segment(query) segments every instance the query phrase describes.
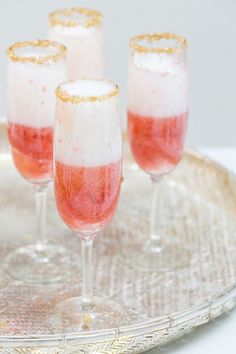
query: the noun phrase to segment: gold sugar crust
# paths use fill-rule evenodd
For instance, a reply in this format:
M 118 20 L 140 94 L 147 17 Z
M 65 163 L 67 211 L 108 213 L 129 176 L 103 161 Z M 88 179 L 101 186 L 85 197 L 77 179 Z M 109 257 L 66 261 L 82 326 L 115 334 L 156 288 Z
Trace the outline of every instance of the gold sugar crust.
M 62 90 L 62 87 L 65 83 L 64 83 L 60 84 L 55 93 L 58 99 L 65 103 L 79 104 L 80 103 L 89 103 L 99 101 L 103 101 L 111 98 L 118 95 L 120 91 L 118 85 L 116 84 L 112 81 L 104 80 L 100 79 L 102 80 L 97 79 L 92 81 L 98 81 L 105 82 L 109 83 L 113 85 L 113 90 L 107 94 L 103 95 L 93 96 L 87 96 L 71 95 L 67 93 Z M 83 80 L 89 80 L 87 79 L 80 79 Z M 70 83 L 71 82 L 66 82 L 66 83 Z M 73 82 L 72 80 L 71 83 Z
M 72 7 L 74 8 L 70 8 L 56 11 L 49 14 L 49 23 L 51 27 L 60 26 L 69 27 L 73 27 L 81 25 L 84 27 L 89 27 L 98 26 L 101 24 L 102 20 L 102 16 L 100 12 L 96 10 L 89 9 L 80 7 Z M 86 15 L 88 19 L 82 23 L 81 22 L 80 20 L 66 20 L 61 18 L 61 15 L 68 16 L 68 17 L 74 13 L 78 13 Z
M 157 33 L 143 34 L 135 36 L 131 39 L 129 43 L 130 47 L 134 49 L 136 51 L 142 53 L 162 53 L 171 54 L 180 53 L 187 48 L 187 40 L 183 37 L 172 33 L 168 33 L 164 32 L 166 33 Z M 172 47 L 160 48 L 152 46 L 146 46 L 139 44 L 139 41 L 144 40 L 146 40 L 150 42 L 156 42 L 162 39 L 170 39 L 174 40 L 178 43 L 178 47 Z
M 35 41 L 28 41 L 18 42 L 8 48 L 7 53 L 8 56 L 12 61 L 17 62 L 27 63 L 28 62 L 35 64 L 44 64 L 50 61 L 55 61 L 55 62 L 65 58 L 66 54 L 66 47 L 63 45 L 57 42 L 49 40 L 37 40 Z M 26 46 L 33 47 L 38 47 L 42 48 L 53 47 L 59 50 L 58 51 L 58 52 L 43 57 L 35 56 L 26 57 L 18 55 L 15 54 L 15 50 L 21 48 L 28 47 Z

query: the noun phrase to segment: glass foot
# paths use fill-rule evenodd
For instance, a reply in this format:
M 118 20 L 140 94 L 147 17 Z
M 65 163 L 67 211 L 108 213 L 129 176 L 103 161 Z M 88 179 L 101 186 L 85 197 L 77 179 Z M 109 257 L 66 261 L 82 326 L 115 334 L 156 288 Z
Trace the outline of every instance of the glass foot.
M 151 244 L 144 245 L 133 245 L 130 247 L 124 247 L 123 251 L 120 256 L 120 259 L 123 264 L 135 270 L 146 272 L 154 272 L 158 273 L 163 274 L 167 272 L 174 271 L 185 267 L 189 265 L 191 260 L 190 254 L 190 250 L 187 249 L 176 243 L 168 244 L 162 247 L 163 248 L 156 247 Z
M 78 256 L 73 255 L 70 251 L 63 247 L 54 245 L 39 246 L 35 245 L 30 245 L 24 247 L 18 248 L 7 256 L 4 262 L 4 267 L 7 273 L 14 279 L 26 282 L 45 284 L 62 280 L 72 276 L 78 273 Z
M 88 305 L 89 304 L 84 303 L 82 297 L 75 297 L 64 301 L 56 305 L 55 310 L 56 317 L 59 319 L 65 331 L 71 331 L 75 332 L 80 331 L 87 331 L 104 329 L 113 328 L 119 326 L 120 324 L 128 321 L 128 315 L 124 308 L 119 304 L 105 297 L 97 298 L 99 297 L 93 297 L 93 303 Z

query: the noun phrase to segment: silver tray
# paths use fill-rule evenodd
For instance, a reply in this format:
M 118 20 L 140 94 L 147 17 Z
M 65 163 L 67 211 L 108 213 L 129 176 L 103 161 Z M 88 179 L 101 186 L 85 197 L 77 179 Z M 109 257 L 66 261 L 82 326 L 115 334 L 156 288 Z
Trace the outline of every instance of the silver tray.
M 94 353 L 106 354 L 125 353 L 140 353 L 184 334 L 218 316 L 234 307 L 236 299 L 236 177 L 221 166 L 194 152 L 187 152 L 166 185 L 166 204 L 162 219 L 162 228 L 169 239 L 180 240 L 189 252 L 190 262 L 188 266 L 162 275 L 145 273 L 134 267 L 127 267 L 121 254 L 127 245 L 131 246 L 138 240 L 144 240 L 148 232 L 150 201 L 152 190 L 149 178 L 136 167 L 129 154 L 127 144 L 125 148 L 125 159 L 124 180 L 120 204 L 114 219 L 106 231 L 95 241 L 95 259 L 94 286 L 95 292 L 106 295 L 125 304 L 132 323 L 127 326 L 126 319 L 118 327 L 92 332 L 67 333 L 60 324 L 52 326 L 50 320 L 55 304 L 65 298 L 81 294 L 80 275 L 51 285 L 33 285 L 26 282 L 13 281 L 3 269 L 4 259 L 8 253 L 16 247 L 33 242 L 33 236 L 35 232 L 33 192 L 31 186 L 19 176 L 14 167 L 7 147 L 5 127 L 0 125 L 0 258 L 1 262 L 0 277 L 0 353 L 61 353 L 65 354 Z M 78 262 L 80 262 L 80 242 L 63 224 L 58 217 L 51 190 L 49 194 L 47 219 L 49 239 L 53 244 L 63 244 L 70 250 L 78 250 Z

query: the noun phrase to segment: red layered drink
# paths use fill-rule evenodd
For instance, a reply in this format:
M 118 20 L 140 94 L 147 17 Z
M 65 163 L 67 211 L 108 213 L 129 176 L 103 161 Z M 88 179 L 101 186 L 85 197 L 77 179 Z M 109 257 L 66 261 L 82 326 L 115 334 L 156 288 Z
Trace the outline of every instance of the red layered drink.
M 70 298 L 56 305 L 58 314 L 65 315 L 68 320 L 66 326 L 72 323 L 74 331 L 104 329 L 108 326 L 115 326 L 124 315 L 123 307 L 108 298 L 93 295 L 93 283 L 92 248 L 93 242 L 98 233 L 106 226 L 114 214 L 119 199 L 122 175 L 122 140 L 119 105 L 119 89 L 112 81 L 85 79 L 80 81 L 61 84 L 56 92 L 58 99 L 57 103 L 54 145 L 55 170 L 54 172 L 55 192 L 58 211 L 62 219 L 81 239 L 82 257 L 82 293 L 80 297 Z
M 72 103 L 65 103 L 58 100 L 55 145 L 55 187 L 57 204 L 60 215 L 66 224 L 72 229 L 81 233 L 91 230 L 96 231 L 104 227 L 112 217 L 115 211 L 119 196 L 122 172 L 122 162 L 121 136 L 120 117 L 118 112 L 117 97 L 100 102 L 87 102 L 76 105 Z M 101 81 L 81 81 L 74 83 L 61 85 L 60 90 L 68 94 L 79 93 L 81 95 L 92 94 L 94 91 L 106 96 L 114 87 L 109 83 Z
M 50 283 L 65 277 L 74 272 L 74 265 L 68 257 L 68 252 L 65 248 L 57 244 L 53 245 L 47 240 L 46 227 L 46 198 L 47 186 L 52 180 L 53 150 L 53 137 L 55 113 L 55 91 L 59 83 L 66 80 L 66 49 L 62 44 L 48 40 L 18 42 L 8 49 L 9 58 L 7 80 L 7 102 L 8 136 L 14 163 L 20 174 L 31 183 L 35 192 L 36 220 L 36 229 L 35 242 L 16 249 L 6 257 L 5 264 L 8 273 L 15 279 L 37 283 Z
M 171 57 L 166 54 L 146 53 L 145 54 L 137 52 L 133 54 L 129 72 L 128 101 L 128 129 L 130 142 L 133 155 L 136 161 L 141 168 L 152 175 L 160 175 L 168 173 L 173 169 L 180 160 L 183 154 L 185 136 L 187 124 L 187 71 L 185 65 L 178 60 L 178 56 Z
M 12 50 L 12 55 L 8 65 L 7 96 L 8 135 L 14 161 L 17 168 L 23 177 L 33 182 L 49 181 L 52 177 L 53 130 L 55 111 L 55 89 L 61 81 L 65 81 L 66 77 L 66 69 L 64 57 L 56 58 L 61 54 L 62 46 L 54 42 L 42 41 L 36 42 L 22 42 Z

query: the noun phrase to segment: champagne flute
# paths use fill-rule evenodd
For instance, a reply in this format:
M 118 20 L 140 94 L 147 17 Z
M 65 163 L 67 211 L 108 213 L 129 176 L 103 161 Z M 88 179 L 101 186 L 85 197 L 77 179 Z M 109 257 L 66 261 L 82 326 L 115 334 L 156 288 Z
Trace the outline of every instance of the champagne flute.
M 103 77 L 104 67 L 104 53 L 103 42 L 102 19 L 100 12 L 94 10 L 78 7 L 74 7 L 63 10 L 59 10 L 49 14 L 49 37 L 52 39 L 62 43 L 67 47 L 67 62 L 68 76 L 69 80 L 75 80 L 86 77 L 99 79 Z
M 188 260 L 183 246 L 172 240 L 166 241 L 161 229 L 160 223 L 163 201 L 165 197 L 163 193 L 163 180 L 176 166 L 180 161 L 183 154 L 188 112 L 187 103 L 187 72 L 186 59 L 187 43 L 185 38 L 169 33 L 156 33 L 134 36 L 130 42 L 131 54 L 129 64 L 128 87 L 128 133 L 131 149 L 135 160 L 139 167 L 149 175 L 153 183 L 153 199 L 152 203 L 149 238 L 138 249 L 138 254 L 132 254 L 139 269 L 146 271 L 157 271 L 161 272 L 179 266 L 184 266 Z
M 57 310 L 61 316 L 70 319 L 68 327 L 71 323 L 75 324 L 69 329 L 82 330 L 107 328 L 112 325 L 116 326 L 124 315 L 122 306 L 105 297 L 93 295 L 93 286 L 92 249 L 94 240 L 101 230 L 105 228 L 114 214 L 119 197 L 122 177 L 122 138 L 119 105 L 119 88 L 112 82 L 101 80 L 93 80 L 86 79 L 62 84 L 57 88 L 57 104 L 54 147 L 55 169 L 54 179 L 56 200 L 59 213 L 62 219 L 81 239 L 82 253 L 83 288 L 81 297 L 69 299 L 57 305 Z
M 9 58 L 7 80 L 7 102 L 8 136 L 13 159 L 16 167 L 20 174 L 34 186 L 37 220 L 37 239 L 35 244 L 19 248 L 9 254 L 5 260 L 5 268 L 12 277 L 23 281 L 47 283 L 67 276 L 75 270 L 68 253 L 64 247 L 50 244 L 47 240 L 45 219 L 46 215 L 46 192 L 49 184 L 52 180 L 53 135 L 55 111 L 55 90 L 60 82 L 66 80 L 66 65 L 65 61 L 66 49 L 63 45 L 56 42 L 45 40 L 18 42 L 9 48 L 7 53 Z

